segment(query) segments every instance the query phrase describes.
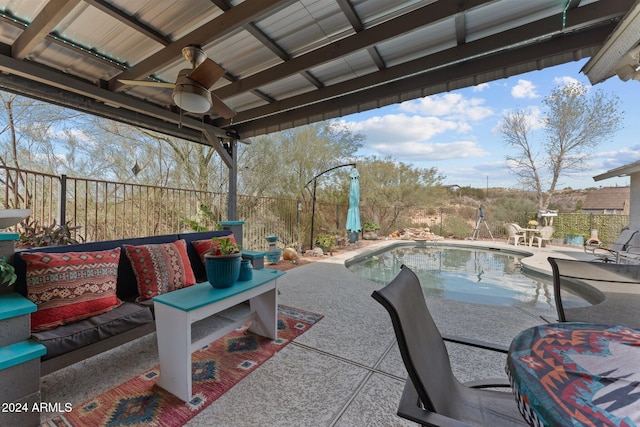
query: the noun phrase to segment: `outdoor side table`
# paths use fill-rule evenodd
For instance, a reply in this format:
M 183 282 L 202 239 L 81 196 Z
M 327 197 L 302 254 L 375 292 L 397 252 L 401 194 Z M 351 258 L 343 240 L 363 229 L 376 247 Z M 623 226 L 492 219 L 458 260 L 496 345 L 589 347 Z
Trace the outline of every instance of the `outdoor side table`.
M 514 338 L 509 350 L 506 368 L 521 412 L 526 421 L 533 426 L 608 425 L 625 426 L 640 425 L 640 330 L 624 327 L 572 322 L 553 324 L 546 324 L 524 330 Z
M 236 282 L 233 286 L 223 289 L 215 289 L 207 282 L 170 292 L 153 298 L 156 321 L 157 336 L 160 365 L 160 374 L 157 384 L 184 401 L 189 401 L 192 397 L 192 378 L 191 357 L 192 353 L 250 321 L 252 322 L 249 330 L 263 336 L 273 339 L 277 339 L 277 279 L 286 273 L 268 269 L 254 271 L 253 279 L 245 282 Z M 250 301 L 250 313 L 243 317 L 211 332 L 206 328 L 196 328 L 193 324 L 245 301 Z

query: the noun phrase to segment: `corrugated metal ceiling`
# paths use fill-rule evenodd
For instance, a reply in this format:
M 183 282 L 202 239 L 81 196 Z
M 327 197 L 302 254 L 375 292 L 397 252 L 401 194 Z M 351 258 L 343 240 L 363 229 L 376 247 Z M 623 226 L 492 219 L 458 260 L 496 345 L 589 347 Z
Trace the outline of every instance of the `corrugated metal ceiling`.
M 207 0 L 0 0 L 0 87 L 200 142 L 203 126 L 211 144 L 216 144 L 216 137 L 248 137 L 470 85 L 592 56 L 635 4 L 635 0 L 461 0 L 457 1 L 379 0 L 271 0 L 251 1 Z M 225 69 L 226 74 L 211 89 L 239 114 L 231 119 L 220 118 L 214 111 L 201 115 L 181 114 L 171 99 L 171 89 L 119 84 L 119 78 L 144 80 L 148 77 L 173 84 L 180 70 L 189 66 L 181 56 L 181 48 L 190 44 L 200 45 L 209 57 Z

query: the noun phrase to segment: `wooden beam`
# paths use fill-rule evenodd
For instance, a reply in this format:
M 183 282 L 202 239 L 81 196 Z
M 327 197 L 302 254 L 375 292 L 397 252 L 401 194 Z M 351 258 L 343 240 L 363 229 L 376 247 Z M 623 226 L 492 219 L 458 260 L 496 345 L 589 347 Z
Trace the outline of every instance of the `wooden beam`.
M 413 11 L 372 27 L 366 29 L 349 37 L 319 48 L 258 73 L 232 83 L 217 90 L 216 95 L 223 99 L 231 97 L 301 72 L 387 40 L 445 18 L 460 11 L 460 6 L 455 2 L 434 2 Z M 494 0 L 470 0 L 464 4 L 464 8 L 471 8 Z
M 106 2 L 103 0 L 83 0 L 87 3 L 113 18 L 130 27 L 142 34 L 165 46 L 171 42 L 170 38 L 122 11 L 111 4 Z
M 24 59 L 35 47 L 39 43 L 79 4 L 82 0 L 50 0 L 13 44 L 12 47 L 12 56 L 17 59 Z
M 137 64 L 130 69 L 111 79 L 109 85 L 112 90 L 120 90 L 125 86 L 116 81 L 120 79 L 137 79 L 144 78 L 171 62 L 181 57 L 183 48 L 188 45 L 204 45 L 241 28 L 246 24 L 278 9 L 285 7 L 294 2 L 294 0 L 262 0 L 260 1 L 245 1 L 234 7 L 183 37 L 171 43 L 157 53 L 150 56 Z

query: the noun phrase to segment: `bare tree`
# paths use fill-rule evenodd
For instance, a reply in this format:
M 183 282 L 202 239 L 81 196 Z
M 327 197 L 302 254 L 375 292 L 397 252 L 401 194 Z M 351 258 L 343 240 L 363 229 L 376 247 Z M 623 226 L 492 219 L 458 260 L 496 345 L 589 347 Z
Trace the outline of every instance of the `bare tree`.
M 612 137 L 621 126 L 622 114 L 618 109 L 619 101 L 618 97 L 598 91 L 590 95 L 589 88 L 576 82 L 556 87 L 543 101 L 546 112 L 540 123 L 545 129 L 546 138 L 540 144 L 531 139 L 536 123 L 535 118 L 524 109 L 520 109 L 505 115 L 499 129 L 505 143 L 512 152 L 506 156 L 508 166 L 523 186 L 536 192 L 539 210 L 546 210 L 562 175 L 586 170 L 588 157 L 598 145 Z

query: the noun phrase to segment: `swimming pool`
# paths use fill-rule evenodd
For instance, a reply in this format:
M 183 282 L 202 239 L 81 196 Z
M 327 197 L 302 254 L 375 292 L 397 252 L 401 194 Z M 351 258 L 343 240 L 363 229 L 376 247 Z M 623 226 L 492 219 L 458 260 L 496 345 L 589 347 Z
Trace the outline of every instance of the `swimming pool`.
M 555 307 L 553 296 L 553 282 L 549 279 L 525 275 L 521 270 L 520 255 L 487 249 L 446 246 L 412 245 L 395 246 L 383 252 L 376 252 L 348 264 L 347 268 L 359 276 L 381 284 L 386 284 L 396 276 L 403 264 L 409 267 L 418 275 L 426 296 L 490 305 L 504 306 Z

